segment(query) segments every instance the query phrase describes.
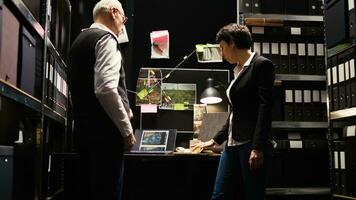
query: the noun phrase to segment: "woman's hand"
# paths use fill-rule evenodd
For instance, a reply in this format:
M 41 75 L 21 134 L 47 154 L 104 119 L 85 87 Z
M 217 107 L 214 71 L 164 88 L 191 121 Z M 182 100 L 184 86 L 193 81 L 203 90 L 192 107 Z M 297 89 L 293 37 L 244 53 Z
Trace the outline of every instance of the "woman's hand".
M 250 157 L 248 162 L 249 162 L 250 169 L 253 170 L 257 169 L 262 166 L 264 158 L 263 160 L 263 156 L 264 157 L 263 151 L 257 150 L 251 150 Z
M 193 145 L 192 144 L 191 151 L 195 153 L 195 152 L 199 152 L 198 153 L 202 151 L 204 149 L 208 147 L 210 147 L 214 145 L 215 143 L 215 142 L 212 138 L 211 140 L 204 142 L 200 142 Z

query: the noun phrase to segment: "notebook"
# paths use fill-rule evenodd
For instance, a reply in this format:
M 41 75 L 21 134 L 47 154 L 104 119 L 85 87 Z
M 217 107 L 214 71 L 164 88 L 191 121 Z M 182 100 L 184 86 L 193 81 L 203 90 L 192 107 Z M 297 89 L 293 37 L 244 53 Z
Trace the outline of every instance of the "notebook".
M 136 143 L 128 153 L 133 153 L 138 154 L 142 153 L 161 154 L 171 153 L 173 152 L 175 148 L 176 134 L 176 129 L 172 129 L 152 130 L 142 130 L 136 129 L 135 132 L 136 139 Z

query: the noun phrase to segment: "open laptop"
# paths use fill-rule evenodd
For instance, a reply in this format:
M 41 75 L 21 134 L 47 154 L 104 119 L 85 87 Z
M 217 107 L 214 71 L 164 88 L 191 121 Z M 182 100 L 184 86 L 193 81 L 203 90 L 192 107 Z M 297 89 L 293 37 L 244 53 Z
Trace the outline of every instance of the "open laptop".
M 144 130 L 136 129 L 135 132 L 136 139 L 136 143 L 128 153 L 141 154 L 147 153 L 150 154 L 162 154 L 171 153 L 173 152 L 175 148 L 176 136 L 177 130 L 175 129 L 171 129 L 149 130 Z

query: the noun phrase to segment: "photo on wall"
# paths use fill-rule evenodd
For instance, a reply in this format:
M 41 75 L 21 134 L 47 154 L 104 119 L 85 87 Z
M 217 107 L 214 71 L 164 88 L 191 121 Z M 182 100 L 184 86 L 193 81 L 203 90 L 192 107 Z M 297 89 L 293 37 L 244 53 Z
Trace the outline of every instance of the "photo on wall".
M 162 83 L 161 87 L 162 91 L 162 95 L 168 100 L 164 100 L 159 108 L 161 109 L 168 110 L 193 110 L 194 105 L 196 101 L 196 84 L 178 83 Z
M 148 68 L 141 68 L 138 77 L 136 85 L 136 106 L 140 106 L 142 104 L 152 104 L 161 105 L 161 101 L 162 95 L 161 88 L 162 74 L 160 69 Z

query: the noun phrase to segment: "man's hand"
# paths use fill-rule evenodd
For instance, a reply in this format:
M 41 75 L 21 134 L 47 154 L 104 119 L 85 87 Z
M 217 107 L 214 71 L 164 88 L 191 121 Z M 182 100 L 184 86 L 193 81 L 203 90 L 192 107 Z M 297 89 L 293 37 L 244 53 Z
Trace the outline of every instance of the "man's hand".
M 126 150 L 127 150 L 131 149 L 134 144 L 136 143 L 136 139 L 134 134 L 132 132 L 131 134 L 124 138 L 124 146 Z
M 264 158 L 263 160 L 263 156 L 264 157 L 263 151 L 257 150 L 251 150 L 250 157 L 248 162 L 249 162 L 250 169 L 253 170 L 257 169 L 262 166 Z

